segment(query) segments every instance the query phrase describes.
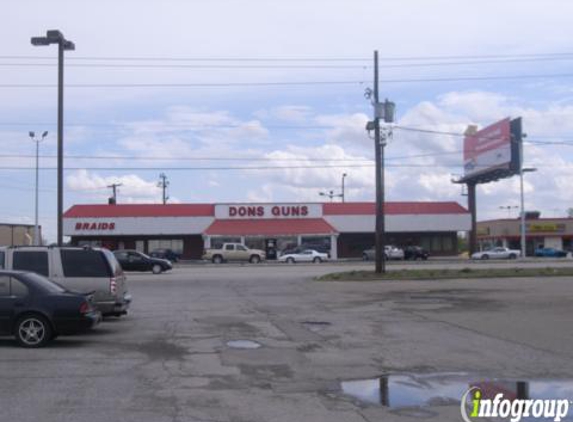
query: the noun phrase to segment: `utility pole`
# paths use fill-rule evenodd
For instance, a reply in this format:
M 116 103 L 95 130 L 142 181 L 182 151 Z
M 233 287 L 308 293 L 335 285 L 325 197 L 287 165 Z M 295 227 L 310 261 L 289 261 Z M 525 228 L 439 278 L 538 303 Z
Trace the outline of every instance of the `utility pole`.
M 106 187 L 113 189 L 112 190 L 112 201 L 113 205 L 117 204 L 117 187 L 119 187 L 123 185 L 120 183 L 114 183 Z
M 169 185 L 169 181 L 167 180 L 167 176 L 163 173 L 162 172 L 159 176 L 161 180 L 159 181 L 158 186 L 158 187 L 162 188 L 162 202 L 164 205 L 168 202 L 166 201 L 170 198 L 166 195 L 166 190 Z
M 376 224 L 375 247 L 376 251 L 375 260 L 375 273 L 386 273 L 385 240 L 385 223 L 384 200 L 384 149 L 387 137 L 392 133 L 385 127 L 383 131 L 379 123 L 382 118 L 386 124 L 394 121 L 394 116 L 395 104 L 387 100 L 382 103 L 379 100 L 379 80 L 378 51 L 374 51 L 374 90 L 367 89 L 366 93 L 366 97 L 372 100 L 372 104 L 374 108 L 374 120 L 368 123 L 366 127 L 368 131 L 374 130 L 376 170 Z

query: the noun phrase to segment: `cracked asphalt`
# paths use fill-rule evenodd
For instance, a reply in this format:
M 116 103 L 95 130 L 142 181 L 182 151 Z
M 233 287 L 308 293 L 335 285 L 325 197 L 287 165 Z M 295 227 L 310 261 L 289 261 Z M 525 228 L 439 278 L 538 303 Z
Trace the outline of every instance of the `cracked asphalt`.
M 170 274 L 129 274 L 129 287 L 135 301 L 128 317 L 108 319 L 87 335 L 60 338 L 44 350 L 19 349 L 11 338 L 0 339 L 0 404 L 2 421 L 85 422 L 170 422 L 203 421 L 208 422 L 399 421 L 417 420 L 460 421 L 459 406 L 447 404 L 409 412 L 361 402 L 342 393 L 340 381 L 375 378 L 384 374 L 430 374 L 467 373 L 486 378 L 573 380 L 573 280 L 567 278 L 376 282 L 314 282 L 311 277 L 350 267 L 332 265 L 260 266 L 198 266 L 178 267 Z M 226 345 L 231 340 L 249 340 L 259 343 L 261 348 L 237 349 Z

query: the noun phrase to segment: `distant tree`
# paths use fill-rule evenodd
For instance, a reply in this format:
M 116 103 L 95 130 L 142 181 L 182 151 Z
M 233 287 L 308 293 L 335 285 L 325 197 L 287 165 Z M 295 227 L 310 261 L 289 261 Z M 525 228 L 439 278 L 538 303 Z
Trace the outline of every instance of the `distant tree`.
M 568 208 L 567 211 L 567 215 L 569 218 L 573 218 L 573 208 Z

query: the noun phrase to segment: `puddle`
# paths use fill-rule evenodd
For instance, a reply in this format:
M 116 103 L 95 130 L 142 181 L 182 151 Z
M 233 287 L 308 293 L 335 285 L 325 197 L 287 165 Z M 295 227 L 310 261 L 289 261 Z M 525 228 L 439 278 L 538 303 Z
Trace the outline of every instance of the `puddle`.
M 342 392 L 365 403 L 379 405 L 393 409 L 455 405 L 459 405 L 463 395 L 472 387 L 477 387 L 484 394 L 484 398 L 494 398 L 496 394 L 503 393 L 504 397 L 511 400 L 520 399 L 562 399 L 573 400 L 573 380 L 507 380 L 481 377 L 463 373 L 443 373 L 439 374 L 411 375 L 391 375 L 378 378 L 341 382 Z M 567 417 L 562 421 L 573 421 L 573 411 Z
M 257 349 L 263 346 L 259 343 L 254 341 L 248 340 L 233 340 L 226 343 L 228 347 L 238 349 Z

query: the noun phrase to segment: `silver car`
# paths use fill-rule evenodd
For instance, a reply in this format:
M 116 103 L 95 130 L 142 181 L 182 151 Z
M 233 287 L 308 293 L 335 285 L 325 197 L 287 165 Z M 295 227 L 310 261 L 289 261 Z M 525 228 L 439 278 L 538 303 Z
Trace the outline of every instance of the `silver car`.
M 385 251 L 384 255 L 386 260 L 404 260 L 404 253 L 403 249 L 389 245 L 385 245 Z M 373 260 L 375 259 L 375 249 L 374 247 L 363 251 L 362 257 L 364 261 Z
M 128 292 L 126 279 L 120 264 L 112 253 L 104 248 L 58 247 L 36 246 L 23 246 L 2 248 L 3 256 L 3 267 L 8 270 L 17 270 L 33 272 L 42 275 L 72 291 L 93 294 L 93 303 L 103 315 L 118 316 L 126 314 L 131 302 L 131 296 Z

